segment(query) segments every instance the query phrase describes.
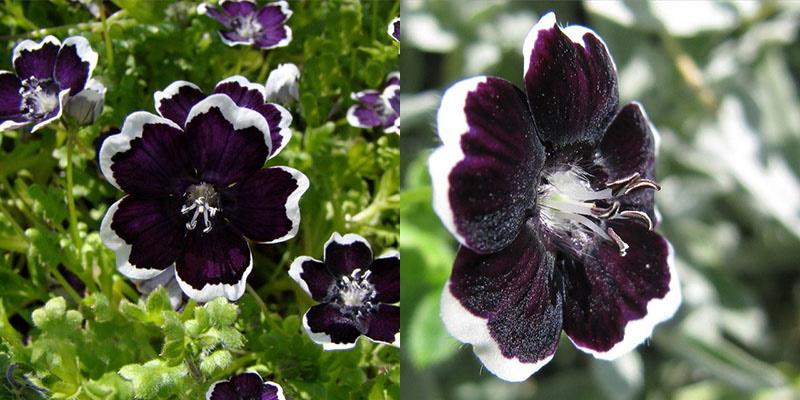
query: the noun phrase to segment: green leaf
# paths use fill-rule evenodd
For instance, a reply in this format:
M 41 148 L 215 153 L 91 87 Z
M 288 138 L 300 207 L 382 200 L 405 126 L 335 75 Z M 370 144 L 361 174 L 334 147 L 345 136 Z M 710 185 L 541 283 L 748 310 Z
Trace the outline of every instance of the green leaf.
M 409 356 L 417 367 L 424 368 L 449 357 L 457 350 L 458 344 L 446 331 L 440 319 L 440 292 L 431 292 L 417 306 L 410 320 L 409 336 L 406 340 Z
M 132 383 L 134 394 L 137 398 L 150 399 L 154 398 L 161 393 L 168 393 L 176 390 L 180 388 L 184 378 L 188 377 L 188 371 L 185 365 L 181 364 L 172 367 L 167 365 L 164 361 L 156 359 L 143 364 L 133 364 L 124 366 L 119 370 L 119 374 L 124 378 Z

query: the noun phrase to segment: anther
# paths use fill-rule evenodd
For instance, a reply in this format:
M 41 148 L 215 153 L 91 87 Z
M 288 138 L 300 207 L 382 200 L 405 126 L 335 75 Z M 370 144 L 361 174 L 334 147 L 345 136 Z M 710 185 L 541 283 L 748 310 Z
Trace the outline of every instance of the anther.
M 629 247 L 629 245 L 623 241 L 619 235 L 614 231 L 614 229 L 609 227 L 607 230 L 608 235 L 609 235 L 619 248 L 619 253 L 622 257 L 626 257 L 626 252 Z
M 604 219 L 608 219 L 612 218 L 616 215 L 620 208 L 620 203 L 616 200 L 611 206 L 607 207 L 592 207 L 591 211 L 597 218 Z
M 649 215 L 644 212 L 635 210 L 627 210 L 619 213 L 618 218 L 627 218 L 636 219 L 641 221 L 645 223 L 649 230 L 653 230 L 653 223 Z

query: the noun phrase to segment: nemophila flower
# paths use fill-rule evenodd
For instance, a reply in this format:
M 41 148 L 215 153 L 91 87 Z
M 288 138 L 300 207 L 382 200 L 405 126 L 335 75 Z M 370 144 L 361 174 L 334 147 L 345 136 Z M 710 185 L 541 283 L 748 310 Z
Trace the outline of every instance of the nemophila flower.
M 160 116 L 145 112 L 136 112 L 126 118 L 120 133 L 108 137 L 102 144 L 99 157 L 101 170 L 110 183 L 128 194 L 110 207 L 102 222 L 100 235 L 106 245 L 116 252 L 118 271 L 132 279 L 151 279 L 174 265 L 177 283 L 189 297 L 202 302 L 221 296 L 235 301 L 243 294 L 247 278 L 252 268 L 252 255 L 246 238 L 258 243 L 276 243 L 295 237 L 300 221 L 299 201 L 309 184 L 305 174 L 288 167 L 262 168 L 266 160 L 275 155 L 276 142 L 283 146 L 289 137 L 275 136 L 263 114 L 236 104 L 232 99 L 241 94 L 240 102 L 254 94 L 249 90 L 243 92 L 238 84 L 221 84 L 216 88 L 224 93 L 211 94 L 195 104 L 189 100 L 194 88 L 185 84 L 173 95 L 156 94 Z
M 658 136 L 640 105 L 634 102 L 619 109 L 616 67 L 603 41 L 593 31 L 581 26 L 558 27 L 554 13 L 548 13 L 531 29 L 523 45 L 525 92 L 501 78 L 481 76 L 458 82 L 445 92 L 438 113 L 438 131 L 443 144 L 430 158 L 435 211 L 462 245 L 442 297 L 441 315 L 448 331 L 459 340 L 473 345 L 473 350 L 489 370 L 506 381 L 524 380 L 553 358 L 562 328 L 576 347 L 601 359 L 613 359 L 631 350 L 650 335 L 655 325 L 671 317 L 682 299 L 669 243 L 652 229 L 658 223 L 653 194 L 659 188 L 653 177 Z
M 310 308 L 303 318 L 303 325 L 310 338 L 327 350 L 348 349 L 354 347 L 358 338 L 363 335 L 374 341 L 399 346 L 400 307 L 392 304 L 400 301 L 400 255 L 394 250 L 374 260 L 370 244 L 362 237 L 355 234 L 340 235 L 334 232 L 325 245 L 323 262 L 304 255 L 296 258 L 291 265 L 289 274 L 312 298 L 321 303 Z
M 347 120 L 350 125 L 360 128 L 365 128 L 382 127 L 385 133 L 400 133 L 400 76 L 399 72 L 392 72 L 387 77 L 383 85 L 381 90 L 366 90 L 350 94 L 352 98 L 360 103 L 349 108 L 347 114 Z
M 292 30 L 286 23 L 293 13 L 290 9 L 286 1 L 279 1 L 268 4 L 260 8 L 251 0 L 221 0 L 219 7 L 217 7 L 203 3 L 198 6 L 198 13 L 208 15 L 224 25 L 224 30 L 219 32 L 222 41 L 229 46 L 242 45 L 252 45 L 262 49 L 269 49 L 288 46 L 292 39 Z
M 400 17 L 393 19 L 388 26 L 387 31 L 388 35 L 393 39 L 399 43 L 400 41 Z
M 75 96 L 70 97 L 65 106 L 66 114 L 73 118 L 79 125 L 90 125 L 95 122 L 102 112 L 105 98 L 106 88 L 102 83 L 94 79 L 90 79 L 85 88 Z
M 206 394 L 206 400 L 285 400 L 284 394 L 281 386 L 273 382 L 269 381 L 265 382 L 259 374 L 255 372 L 246 372 L 232 377 L 228 380 L 222 380 L 215 383 L 209 388 Z
M 282 104 L 287 105 L 295 101 L 299 101 L 299 91 L 298 84 L 300 76 L 300 72 L 297 66 L 292 63 L 287 63 L 283 64 L 279 64 L 276 69 L 270 72 L 265 85 L 266 95 L 267 101 L 276 102 Z
M 12 62 L 16 73 L 7 71 L 0 71 L 0 131 L 11 130 L 33 124 L 32 131 L 36 131 L 62 116 L 63 106 L 69 97 L 79 94 L 86 86 L 97 63 L 98 55 L 91 48 L 89 43 L 85 38 L 78 36 L 69 37 L 62 42 L 54 36 L 47 36 L 39 43 L 26 39 L 19 43 L 13 50 Z

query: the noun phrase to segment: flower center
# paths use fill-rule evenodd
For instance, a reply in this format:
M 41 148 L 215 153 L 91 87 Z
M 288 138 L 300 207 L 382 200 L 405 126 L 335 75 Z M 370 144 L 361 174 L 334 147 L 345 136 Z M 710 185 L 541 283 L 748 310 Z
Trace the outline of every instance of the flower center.
M 356 269 L 348 276 L 342 276 L 337 283 L 339 299 L 342 304 L 348 307 L 362 307 L 364 306 L 371 307 L 371 301 L 375 294 L 374 286 L 368 281 L 368 277 L 372 274 L 370 270 L 364 271 L 360 269 Z
M 255 38 L 255 36 L 261 32 L 262 28 L 261 24 L 255 20 L 254 16 L 240 16 L 233 19 L 231 23 L 232 28 L 240 37 L 247 38 Z
M 195 230 L 199 219 L 202 215 L 204 226 L 203 233 L 207 233 L 211 231 L 212 227 L 212 219 L 221 209 L 219 200 L 219 196 L 213 186 L 207 183 L 202 183 L 190 186 L 186 194 L 186 202 L 181 209 L 181 213 L 185 215 L 192 214 L 191 218 L 186 224 L 187 230 Z
M 621 256 L 625 256 L 629 245 L 605 222 L 610 220 L 633 219 L 653 230 L 653 223 L 647 213 L 636 210 L 622 210 L 620 198 L 636 190 L 648 189 L 661 190 L 653 180 L 642 178 L 638 172 L 621 179 L 605 183 L 603 189 L 595 190 L 591 186 L 585 172 L 579 169 L 573 168 L 549 175 L 539 189 L 538 195 L 542 221 L 555 232 L 562 235 L 568 233 L 573 241 L 585 242 L 589 240 L 589 233 L 592 232 L 607 240 L 614 242 L 618 247 Z
M 40 80 L 32 76 L 22 81 L 22 85 L 19 91 L 22 96 L 22 112 L 25 117 L 31 120 L 37 120 L 42 119 L 53 111 L 58 105 L 58 86 L 53 79 L 44 79 Z

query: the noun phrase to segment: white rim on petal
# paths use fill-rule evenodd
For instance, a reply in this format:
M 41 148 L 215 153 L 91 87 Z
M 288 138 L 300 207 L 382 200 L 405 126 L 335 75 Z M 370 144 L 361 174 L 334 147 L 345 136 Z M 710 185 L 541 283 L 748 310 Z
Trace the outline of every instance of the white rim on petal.
M 275 103 L 268 103 L 273 106 L 279 111 L 281 118 L 278 127 L 278 134 L 281 139 L 277 148 L 273 150 L 268 159 L 271 159 L 281 152 L 288 144 L 292 136 L 290 127 L 293 120 L 292 114 L 285 108 Z
M 284 26 L 285 38 L 273 45 L 265 47 L 260 47 L 263 49 L 271 49 L 288 46 L 287 45 L 292 41 L 293 37 L 293 33 L 290 27 L 288 26 Z
M 306 281 L 302 278 L 302 274 L 304 271 L 303 267 L 303 263 L 310 261 L 316 262 L 322 264 L 324 264 L 320 261 L 308 256 L 298 256 L 292 263 L 288 272 L 290 276 L 309 296 L 309 297 L 313 297 L 308 285 Z
M 450 188 L 449 175 L 452 170 L 465 156 L 461 147 L 461 137 L 469 131 L 469 126 L 466 119 L 465 108 L 466 99 L 470 92 L 474 91 L 478 85 L 487 81 L 487 77 L 479 76 L 458 82 L 449 88 L 444 94 L 437 115 L 437 124 L 438 134 L 444 145 L 434 151 L 429 158 L 429 168 L 432 180 L 433 196 L 433 207 L 445 226 L 461 244 L 465 244 L 465 239 L 456 229 L 453 212 L 450 205 L 449 194 Z
M 223 80 L 217 83 L 215 90 L 221 85 L 228 83 L 236 83 L 245 88 L 249 90 L 256 90 L 261 96 L 261 103 L 266 103 L 266 90 L 264 86 L 257 83 L 251 82 L 243 76 L 239 75 L 234 75 Z
M 224 36 L 222 31 L 220 31 L 219 34 L 220 37 L 223 42 L 224 43 L 229 46 L 244 45 L 251 45 L 255 42 L 253 38 L 247 38 L 247 40 L 243 41 L 235 41 L 229 40 Z
M 444 288 L 441 299 L 441 317 L 448 332 L 461 342 L 472 344 L 474 352 L 489 371 L 503 380 L 514 382 L 524 381 L 550 361 L 556 352 L 535 363 L 523 363 L 517 358 L 506 358 L 502 353 L 496 341 L 492 338 L 488 327 L 487 320 L 477 317 L 461 305 L 451 292 L 448 283 Z
M 59 93 L 58 98 L 58 111 L 55 115 L 36 124 L 34 126 L 30 132 L 35 132 L 61 117 L 64 110 L 64 106 L 69 95 L 69 89 L 64 89 Z
M 82 36 L 72 36 L 65 39 L 62 45 L 62 49 L 67 46 L 75 46 L 76 52 L 81 61 L 89 63 L 89 67 L 87 79 L 91 77 L 94 70 L 97 64 L 98 58 L 98 53 L 93 50 L 88 40 Z
M 370 253 L 370 259 L 372 259 L 372 249 L 369 243 L 366 239 L 359 235 L 352 233 L 348 233 L 344 235 L 340 235 L 338 232 L 334 232 L 328 240 L 324 245 L 324 254 L 326 254 L 330 244 L 335 243 L 342 245 L 349 245 L 358 242 L 363 243 L 369 249 Z
M 292 226 L 287 234 L 279 238 L 269 241 L 256 243 L 269 244 L 285 241 L 294 237 L 298 231 L 301 217 L 299 203 L 302 196 L 310 186 L 308 178 L 301 172 L 293 168 L 282 166 L 271 167 L 272 168 L 280 169 L 285 171 L 290 174 L 297 184 L 297 187 L 289 196 L 286 203 L 286 216 L 291 221 Z
M 252 270 L 253 264 L 253 258 L 249 243 L 247 245 L 249 256 L 249 263 L 238 282 L 231 284 L 220 283 L 214 284 L 205 284 L 200 290 L 196 289 L 186 282 L 182 280 L 176 267 L 176 279 L 181 289 L 191 298 L 198 302 L 205 303 L 219 297 L 224 297 L 231 301 L 236 301 L 245 293 L 247 279 Z
M 651 336 L 656 325 L 669 319 L 673 316 L 679 307 L 682 299 L 680 283 L 677 273 L 674 260 L 674 249 L 668 241 L 668 255 L 667 260 L 670 280 L 667 293 L 661 298 L 651 299 L 646 305 L 647 312 L 642 318 L 628 322 L 624 330 L 623 340 L 616 344 L 609 350 L 602 352 L 580 346 L 570 339 L 577 348 L 592 355 L 596 358 L 604 360 L 613 360 L 633 350 Z
M 191 82 L 180 80 L 174 82 L 167 86 L 164 90 L 160 91 L 156 91 L 154 94 L 154 106 L 157 113 L 163 117 L 160 110 L 162 103 L 166 100 L 170 100 L 175 96 L 179 94 L 180 89 L 184 87 L 189 87 L 197 90 L 202 93 L 202 91 L 198 86 Z
M 399 39 L 394 37 L 393 32 L 394 34 L 394 24 L 400 21 L 399 17 L 392 19 L 387 28 L 387 34 L 394 40 L 399 42 Z
M 336 343 L 332 342 L 332 338 L 324 332 L 313 332 L 308 323 L 307 317 L 308 311 L 303 315 L 303 326 L 310 339 L 314 342 L 321 345 L 325 351 L 338 350 L 344 350 L 354 348 L 358 340 L 358 336 L 352 343 Z
M 120 273 L 129 278 L 142 280 L 151 279 L 161 274 L 164 270 L 158 269 L 140 268 L 130 263 L 129 259 L 132 246 L 123 239 L 117 235 L 111 226 L 115 214 L 121 202 L 129 196 L 125 196 L 111 205 L 105 215 L 101 223 L 100 233 L 100 237 L 103 243 L 110 249 L 115 252 L 117 269 Z
M 13 51 L 12 56 L 12 65 L 14 65 L 16 61 L 21 55 L 22 51 L 35 51 L 41 49 L 44 45 L 49 43 L 61 47 L 61 43 L 59 39 L 51 35 L 47 35 L 42 41 L 38 43 L 30 39 L 26 39 L 17 44 Z M 19 77 L 22 79 L 26 79 L 28 77 Z
M 272 142 L 269 127 L 264 116 L 254 110 L 236 105 L 226 94 L 212 94 L 196 104 L 190 110 L 186 120 L 186 127 L 197 116 L 207 113 L 211 108 L 215 107 L 219 109 L 225 119 L 232 124 L 235 130 L 240 130 L 252 127 L 259 129 L 263 134 L 263 139 L 270 153 L 272 149 Z
M 272 381 L 263 382 L 266 384 L 264 385 L 269 385 L 275 387 L 277 391 L 277 399 L 280 400 L 285 400 L 285 396 L 283 391 L 282 386 Z
M 99 158 L 101 171 L 108 181 L 114 186 L 122 190 L 113 175 L 113 172 L 111 168 L 113 164 L 112 159 L 116 154 L 125 152 L 131 149 L 131 141 L 142 136 L 143 132 L 143 128 L 145 124 L 165 124 L 177 129 L 182 130 L 177 124 L 170 120 L 144 111 L 139 111 L 131 114 L 125 119 L 120 133 L 111 136 L 106 139 L 101 146 Z

